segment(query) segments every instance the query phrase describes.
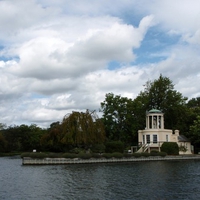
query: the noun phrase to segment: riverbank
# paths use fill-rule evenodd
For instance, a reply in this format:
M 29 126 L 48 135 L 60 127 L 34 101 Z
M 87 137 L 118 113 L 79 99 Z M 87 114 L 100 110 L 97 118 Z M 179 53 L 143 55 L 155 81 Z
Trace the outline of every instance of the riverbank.
M 88 159 L 74 158 L 73 159 L 67 158 L 45 158 L 41 159 L 35 158 L 26 157 L 22 158 L 22 165 L 52 165 L 71 164 L 83 164 L 102 163 L 114 163 L 129 162 L 133 162 L 152 161 L 168 161 L 175 160 L 179 161 L 184 160 L 200 160 L 200 155 L 180 155 L 176 156 L 168 156 L 162 157 L 158 156 L 142 157 L 137 158 L 133 157 L 127 158 L 112 158 L 108 159 L 104 158 L 92 158 Z

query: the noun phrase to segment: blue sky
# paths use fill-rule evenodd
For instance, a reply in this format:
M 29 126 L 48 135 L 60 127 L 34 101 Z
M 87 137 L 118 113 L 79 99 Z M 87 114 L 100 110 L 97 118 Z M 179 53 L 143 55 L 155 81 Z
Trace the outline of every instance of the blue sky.
M 108 0 L 95 1 L 91 0 L 31 0 L 27 1 L 21 0 L 1 0 L 0 5 L 0 114 L 1 118 L 0 122 L 9 125 L 31 124 L 35 123 L 42 127 L 48 127 L 52 122 L 61 121 L 64 115 L 73 111 L 98 110 L 101 102 L 105 99 L 105 94 L 111 92 L 117 95 L 125 96 L 133 99 L 144 89 L 143 85 L 149 80 L 155 80 L 161 74 L 170 78 L 175 85 L 175 89 L 190 99 L 191 98 L 200 96 L 200 86 L 199 82 L 200 72 L 199 68 L 200 58 L 200 20 L 200 0 L 194 0 L 139 0 L 118 0 L 114 1 Z

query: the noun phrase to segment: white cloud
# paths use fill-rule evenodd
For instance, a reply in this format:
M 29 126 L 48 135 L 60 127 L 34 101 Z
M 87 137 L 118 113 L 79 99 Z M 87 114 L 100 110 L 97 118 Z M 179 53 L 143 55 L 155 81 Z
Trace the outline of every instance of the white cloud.
M 97 110 L 104 99 L 106 93 L 111 92 L 134 99 L 142 89 L 147 80 L 154 80 L 161 74 L 168 77 L 175 83 L 175 87 L 186 96 L 193 97 L 198 96 L 200 91 L 199 76 L 199 42 L 200 35 L 199 30 L 200 24 L 199 1 L 177 0 L 178 1 L 166 0 L 140 1 L 128 0 L 122 1 L 116 0 L 113 7 L 113 1 L 100 1 L 80 0 L 76 1 L 62 0 L 32 0 L 24 2 L 24 0 L 9 0 L 0 2 L 0 48 L 0 110 L 1 122 L 9 124 L 18 123 L 37 123 L 43 126 L 48 126 L 51 122 L 62 120 L 63 116 L 73 110 L 85 111 L 86 109 Z M 133 65 L 139 55 L 137 51 L 146 38 L 146 33 L 154 29 L 154 47 L 161 47 L 160 35 L 168 33 L 169 37 L 180 36 L 179 40 L 160 51 L 149 52 L 149 55 L 164 55 L 165 59 L 151 63 L 143 62 Z M 112 68 L 109 64 L 113 61 L 118 64 Z M 163 34 L 156 35 L 156 30 Z

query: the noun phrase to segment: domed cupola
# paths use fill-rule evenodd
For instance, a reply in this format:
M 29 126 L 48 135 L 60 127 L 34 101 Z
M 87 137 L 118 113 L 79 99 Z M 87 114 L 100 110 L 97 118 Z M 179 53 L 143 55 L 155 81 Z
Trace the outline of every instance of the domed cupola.
M 146 129 L 164 129 L 164 115 L 160 110 L 156 109 L 152 109 L 146 113 Z

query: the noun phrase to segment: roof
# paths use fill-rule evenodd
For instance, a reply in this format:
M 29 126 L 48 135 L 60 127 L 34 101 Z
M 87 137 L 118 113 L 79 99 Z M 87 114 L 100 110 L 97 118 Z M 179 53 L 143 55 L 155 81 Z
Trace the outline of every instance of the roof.
M 178 141 L 181 142 L 190 142 L 190 140 L 186 137 L 183 135 L 179 135 L 178 137 Z
M 148 112 L 151 113 L 162 113 L 160 110 L 156 109 L 152 109 Z

